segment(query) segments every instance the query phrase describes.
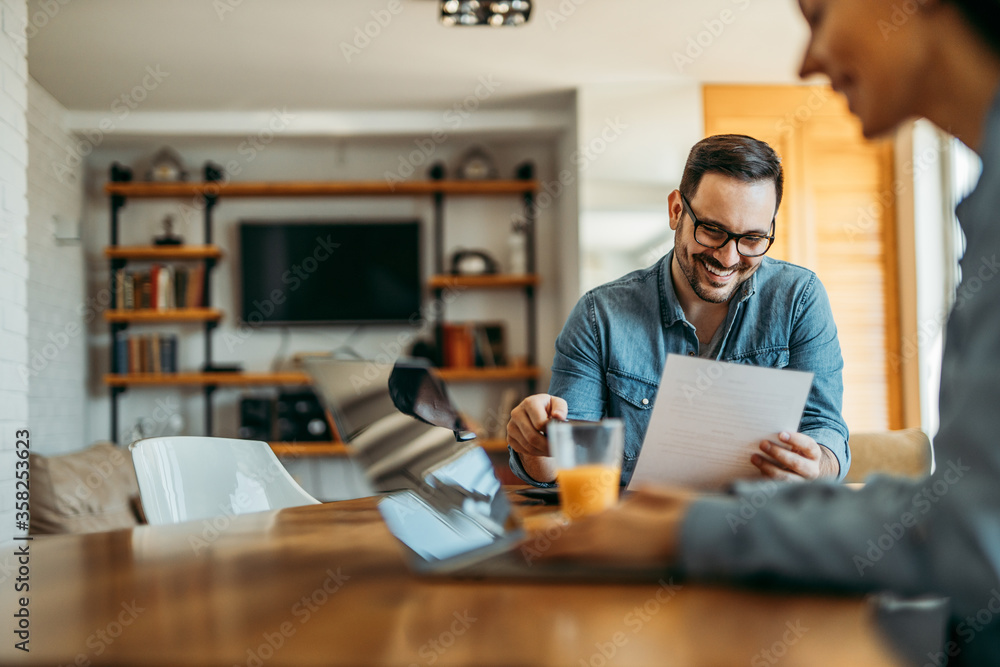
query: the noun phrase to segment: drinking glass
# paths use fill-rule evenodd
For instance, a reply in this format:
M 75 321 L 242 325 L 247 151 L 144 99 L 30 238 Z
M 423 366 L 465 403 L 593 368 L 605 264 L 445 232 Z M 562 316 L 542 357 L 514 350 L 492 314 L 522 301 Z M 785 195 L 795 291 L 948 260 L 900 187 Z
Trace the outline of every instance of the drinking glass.
M 615 505 L 618 501 L 624 438 L 623 424 L 621 420 L 612 418 L 596 422 L 568 422 L 552 421 L 547 426 L 547 435 L 551 454 L 554 458 L 557 471 L 556 477 L 560 493 L 560 500 L 563 512 L 571 519 L 598 513 Z

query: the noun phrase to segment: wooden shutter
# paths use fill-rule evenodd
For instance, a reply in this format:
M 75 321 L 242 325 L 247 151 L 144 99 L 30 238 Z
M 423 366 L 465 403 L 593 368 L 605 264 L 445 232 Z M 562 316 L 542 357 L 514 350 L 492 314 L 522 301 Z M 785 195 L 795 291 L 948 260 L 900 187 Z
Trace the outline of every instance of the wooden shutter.
M 872 142 L 865 140 L 842 98 L 826 86 L 712 86 L 704 87 L 705 134 L 744 133 L 767 142 L 781 155 L 785 172 L 785 193 L 778 217 L 775 244 L 769 255 L 807 267 L 817 272 L 829 294 L 844 356 L 844 416 L 852 432 L 903 427 L 901 376 L 889 361 L 898 358 L 900 343 L 892 145 L 886 141 Z

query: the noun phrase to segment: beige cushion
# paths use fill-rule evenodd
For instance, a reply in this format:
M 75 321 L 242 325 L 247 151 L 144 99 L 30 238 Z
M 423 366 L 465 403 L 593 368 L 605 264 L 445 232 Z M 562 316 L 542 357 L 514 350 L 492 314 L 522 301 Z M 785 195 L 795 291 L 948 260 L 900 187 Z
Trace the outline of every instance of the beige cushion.
M 129 451 L 107 443 L 99 443 L 85 450 L 61 456 L 47 457 L 35 454 L 30 454 L 31 486 L 31 502 L 30 533 L 35 534 L 98 532 L 130 527 L 138 524 L 132 505 L 132 497 L 138 495 L 138 487 Z
M 905 430 L 851 434 L 849 441 L 852 459 L 851 467 L 844 482 L 862 482 L 869 476 L 876 473 L 910 477 L 923 477 L 930 473 L 932 458 L 931 444 L 927 436 L 920 429 L 903 429 Z

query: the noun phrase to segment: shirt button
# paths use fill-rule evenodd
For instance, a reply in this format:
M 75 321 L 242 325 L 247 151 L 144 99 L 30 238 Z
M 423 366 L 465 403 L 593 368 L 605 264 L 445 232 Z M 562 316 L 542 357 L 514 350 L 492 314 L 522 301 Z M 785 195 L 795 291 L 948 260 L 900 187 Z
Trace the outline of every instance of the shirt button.
M 648 405 L 649 403 L 649 399 L 647 398 L 643 398 L 640 402 L 644 405 Z

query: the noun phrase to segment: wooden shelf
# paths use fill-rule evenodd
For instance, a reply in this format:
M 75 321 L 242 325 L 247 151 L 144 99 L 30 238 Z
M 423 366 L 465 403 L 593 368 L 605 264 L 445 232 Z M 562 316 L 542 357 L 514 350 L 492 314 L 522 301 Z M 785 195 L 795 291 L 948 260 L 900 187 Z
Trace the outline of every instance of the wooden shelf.
M 446 196 L 511 197 L 523 205 L 529 233 L 527 239 L 529 251 L 534 247 L 535 209 L 530 203 L 541 187 L 539 179 L 462 180 L 364 181 L 133 182 L 109 181 L 103 187 L 110 200 L 111 238 L 117 239 L 120 226 L 119 212 L 128 199 L 174 199 L 212 203 L 216 198 L 403 197 L 429 197 L 434 208 L 435 219 L 443 221 Z M 237 386 L 311 385 L 311 378 L 303 372 L 277 373 L 217 373 L 186 372 L 168 373 L 105 374 L 102 380 L 110 389 L 112 423 L 111 439 L 118 439 L 118 402 L 122 388 L 133 386 L 161 387 L 166 386 L 224 387 Z M 165 262 L 174 261 L 203 261 L 205 290 L 209 294 L 215 261 L 223 256 L 222 247 L 206 243 L 201 245 L 161 246 L 150 245 L 110 246 L 103 249 L 113 271 L 127 261 Z M 536 347 L 535 287 L 541 282 L 537 274 L 523 275 L 455 276 L 433 275 L 430 285 L 433 290 L 449 287 L 493 289 L 520 288 L 528 306 L 526 320 L 528 347 Z M 212 323 L 222 319 L 222 310 L 214 308 L 106 310 L 104 316 L 113 334 L 128 323 L 161 324 L 175 322 L 205 322 L 206 354 L 210 359 L 212 346 Z M 541 372 L 534 366 L 492 368 L 446 368 L 439 371 L 440 377 L 451 382 L 482 382 L 527 381 L 531 389 Z M 272 443 L 275 452 L 288 456 L 339 456 L 345 453 L 345 446 L 338 442 L 317 443 Z M 213 432 L 212 390 L 206 390 L 205 432 Z M 213 207 L 207 206 L 205 213 L 205 240 L 212 239 Z M 131 170 L 115 163 L 110 171 L 113 178 L 131 177 Z M 486 440 L 481 443 L 491 451 L 501 451 L 506 443 Z M 444 258 L 435 256 L 435 265 L 442 265 Z M 535 350 L 530 348 L 528 358 L 534 358 Z M 518 173 L 533 173 L 533 168 Z
M 343 442 L 310 442 L 304 443 L 282 442 L 273 442 L 269 444 L 273 452 L 280 457 L 292 457 L 296 458 L 303 457 L 330 456 L 346 456 L 350 453 L 348 448 Z
M 104 248 L 105 258 L 142 261 L 166 261 L 189 260 L 220 259 L 223 254 L 221 248 L 216 245 L 190 245 L 168 246 L 154 246 L 108 246 Z
M 504 439 L 487 439 L 478 439 L 472 442 L 476 443 L 488 452 L 507 452 L 507 441 Z
M 446 274 L 432 275 L 428 281 L 428 287 L 438 289 L 458 287 L 477 288 L 517 288 L 531 286 L 537 286 L 540 282 L 540 276 L 536 274 L 496 274 L 463 276 Z
M 270 373 L 234 373 L 218 372 L 212 373 L 188 372 L 180 373 L 160 373 L 104 374 L 104 383 L 108 386 L 119 387 L 143 385 L 147 386 L 188 385 L 202 386 L 206 385 L 231 386 L 264 385 L 305 385 L 311 383 L 308 374 L 296 372 Z
M 292 181 L 286 182 L 228 182 L 224 183 L 188 182 L 167 183 L 153 182 L 108 182 L 105 186 L 105 194 L 137 198 L 170 198 L 212 195 L 223 197 L 367 196 L 400 196 L 429 195 L 437 193 L 452 195 L 494 195 L 536 192 L 538 188 L 538 180 L 500 180 L 478 181 L 444 180 L 440 181 L 408 181 L 392 183 L 383 181 L 329 182 Z
M 442 380 L 453 382 L 478 381 L 500 381 L 534 379 L 540 376 L 540 368 L 532 366 L 519 366 L 517 367 L 480 367 L 458 368 L 439 368 L 435 370 Z
M 307 373 L 290 371 L 279 373 L 228 373 L 224 372 L 208 373 L 194 372 L 162 373 L 104 374 L 104 384 L 111 386 L 150 385 L 252 385 L 311 384 L 311 378 Z M 538 378 L 541 369 L 531 366 L 522 367 L 468 368 L 439 368 L 435 370 L 443 380 L 455 382 L 470 381 L 499 381 Z
M 350 455 L 348 446 L 340 442 L 310 442 L 302 443 L 280 442 L 269 443 L 272 450 L 277 456 L 292 458 L 330 456 L 340 457 Z M 479 445 L 488 452 L 498 453 L 507 451 L 507 441 L 502 439 L 478 439 L 472 442 Z
M 138 309 L 130 310 L 116 309 L 104 311 L 104 318 L 107 322 L 116 323 L 165 323 L 174 322 L 217 321 L 222 318 L 222 310 L 214 308 L 185 308 L 181 309 L 160 310 L 156 309 Z

